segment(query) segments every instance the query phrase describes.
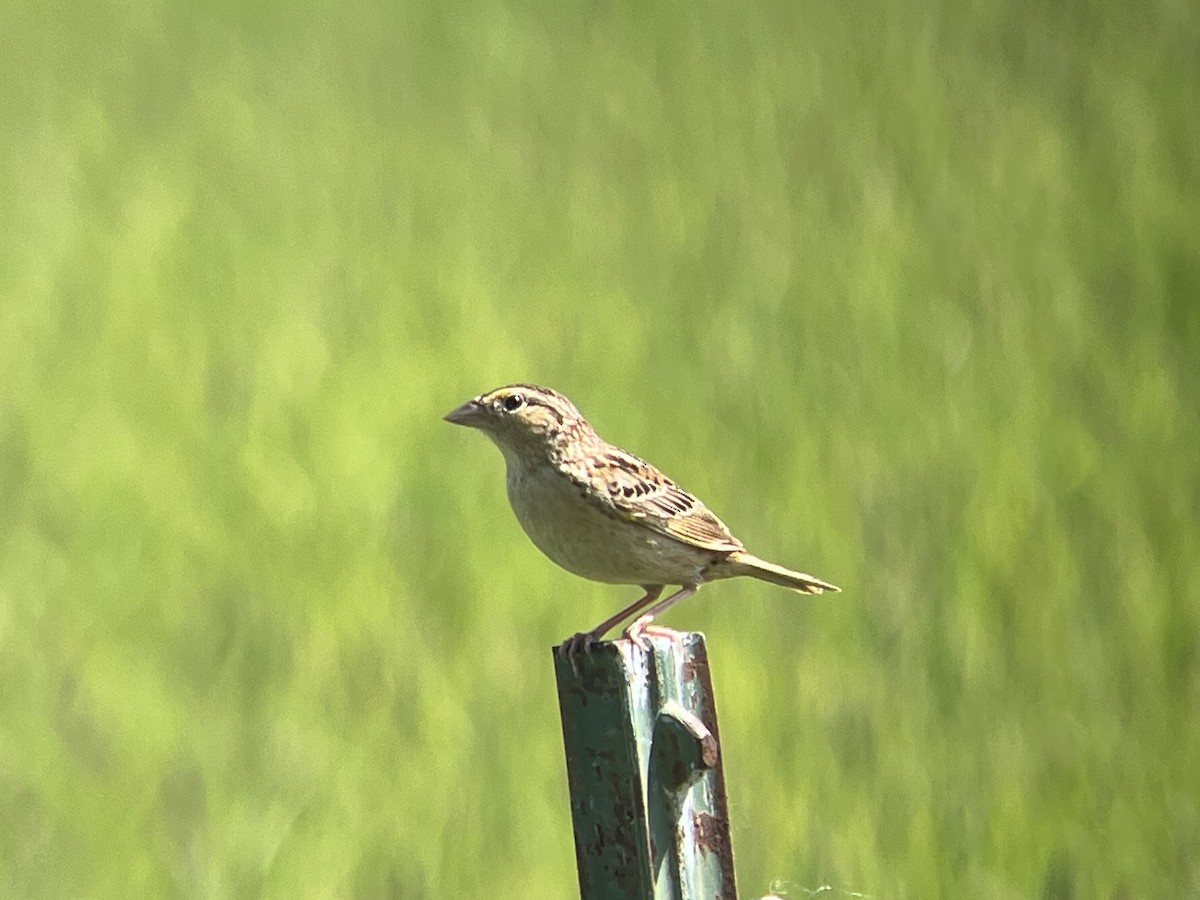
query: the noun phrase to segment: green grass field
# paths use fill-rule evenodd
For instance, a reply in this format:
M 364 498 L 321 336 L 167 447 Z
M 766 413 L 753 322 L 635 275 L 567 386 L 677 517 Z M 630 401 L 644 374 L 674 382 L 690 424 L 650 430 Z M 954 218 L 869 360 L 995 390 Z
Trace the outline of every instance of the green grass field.
M 1192 3 L 927 3 L 473 4 L 18 3 L 0 13 L 0 897 L 570 898 L 577 890 L 550 646 L 632 600 L 636 591 L 582 582 L 545 561 L 522 535 L 504 499 L 501 458 L 486 441 L 439 418 L 468 397 L 509 380 L 540 380 L 569 394 L 607 437 L 648 458 L 706 500 L 756 553 L 842 584 L 843 595 L 809 600 L 754 581 L 715 584 L 667 615 L 664 624 L 706 632 L 715 669 L 741 895 L 805 898 L 1200 898 L 1200 13 Z

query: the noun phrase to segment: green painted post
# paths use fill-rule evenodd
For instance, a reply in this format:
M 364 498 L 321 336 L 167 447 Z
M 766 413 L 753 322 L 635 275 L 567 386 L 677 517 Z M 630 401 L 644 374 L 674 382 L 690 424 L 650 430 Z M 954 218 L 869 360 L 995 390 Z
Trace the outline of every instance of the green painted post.
M 679 633 L 673 637 L 647 636 L 649 653 L 627 640 L 599 644 L 576 658 L 577 670 L 563 656 L 554 655 L 582 900 L 736 900 L 728 815 L 714 699 L 704 637 L 698 633 Z

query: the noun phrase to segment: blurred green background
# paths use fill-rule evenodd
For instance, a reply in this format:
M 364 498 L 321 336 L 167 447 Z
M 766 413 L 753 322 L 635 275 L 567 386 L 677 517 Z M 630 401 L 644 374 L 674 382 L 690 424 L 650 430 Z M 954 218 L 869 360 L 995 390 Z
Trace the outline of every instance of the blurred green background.
M 707 632 L 714 662 L 741 890 L 745 896 L 1081 898 L 1200 897 L 1200 11 L 1189 2 L 762 3 L 249 3 L 16 3 L 0 15 L 0 897 L 571 897 L 577 888 L 549 646 L 631 601 L 637 592 L 580 581 L 541 558 L 510 516 L 496 449 L 439 417 L 473 394 L 516 379 L 545 382 L 570 395 L 606 437 L 650 459 L 707 501 L 756 553 L 842 584 L 838 597 L 805 599 L 757 582 L 715 584 L 666 616 L 665 624 Z

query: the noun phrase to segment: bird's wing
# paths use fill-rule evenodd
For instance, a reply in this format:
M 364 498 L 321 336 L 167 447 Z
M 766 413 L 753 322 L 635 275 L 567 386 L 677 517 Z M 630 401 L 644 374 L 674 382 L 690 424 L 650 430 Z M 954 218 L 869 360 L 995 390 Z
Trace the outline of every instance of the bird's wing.
M 588 461 L 588 477 L 592 489 L 609 500 L 618 515 L 640 523 L 668 537 L 701 549 L 728 552 L 742 549 L 742 545 L 722 522 L 697 498 L 681 488 L 650 464 L 618 448 L 610 447 L 604 451 L 592 454 Z

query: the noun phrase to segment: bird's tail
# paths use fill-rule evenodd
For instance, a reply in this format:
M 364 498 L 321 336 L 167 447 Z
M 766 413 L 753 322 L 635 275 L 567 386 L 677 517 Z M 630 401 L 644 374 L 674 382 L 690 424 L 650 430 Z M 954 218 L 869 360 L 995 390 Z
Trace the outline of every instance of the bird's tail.
M 807 594 L 821 593 L 825 591 L 840 592 L 839 587 L 804 573 L 795 572 L 756 557 L 744 551 L 737 551 L 728 558 L 727 563 L 732 566 L 736 574 L 747 575 L 777 585 Z

